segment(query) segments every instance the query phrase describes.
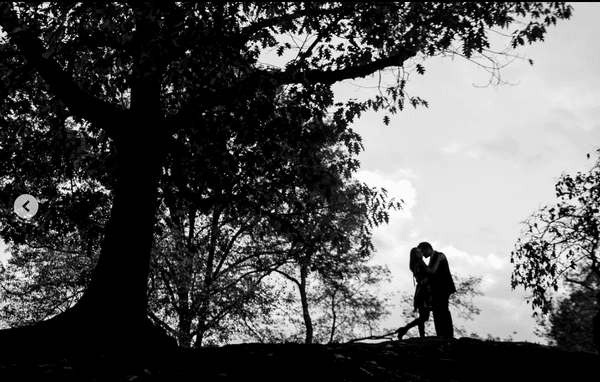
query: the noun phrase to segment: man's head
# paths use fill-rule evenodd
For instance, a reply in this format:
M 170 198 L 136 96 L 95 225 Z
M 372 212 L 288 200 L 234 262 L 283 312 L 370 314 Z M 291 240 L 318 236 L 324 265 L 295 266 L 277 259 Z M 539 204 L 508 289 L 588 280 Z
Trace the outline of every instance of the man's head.
M 417 249 L 418 247 L 422 253 L 424 257 L 428 258 L 432 255 L 434 251 L 430 243 L 426 242 L 422 242 L 418 245 Z

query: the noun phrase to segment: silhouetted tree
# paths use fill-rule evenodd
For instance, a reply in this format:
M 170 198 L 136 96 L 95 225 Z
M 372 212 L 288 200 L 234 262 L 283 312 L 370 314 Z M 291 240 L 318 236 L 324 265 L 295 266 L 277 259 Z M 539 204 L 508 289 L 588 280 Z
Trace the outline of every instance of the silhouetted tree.
M 311 300 L 320 302 L 330 291 L 329 286 L 342 292 L 340 282 L 346 278 L 365 277 L 373 284 L 373 277 L 367 277 L 370 268 L 364 266 L 372 257 L 374 250 L 371 240 L 371 227 L 388 222 L 390 208 L 400 209 L 400 203 L 386 197 L 385 190 L 378 191 L 353 180 L 336 170 L 337 166 L 330 167 L 337 161 L 332 161 L 338 154 L 334 151 L 324 151 L 323 156 L 322 167 L 315 167 L 315 173 L 325 173 L 327 188 L 325 192 L 307 189 L 297 189 L 293 204 L 284 204 L 269 215 L 279 222 L 279 232 L 288 242 L 292 251 L 288 255 L 294 260 L 274 270 L 293 283 L 297 288 L 301 305 L 305 331 L 305 343 L 313 343 L 314 329 L 311 314 Z M 316 276 L 312 279 L 326 288 L 315 296 L 310 296 L 309 289 L 312 275 Z M 344 287 L 346 298 L 358 301 L 359 293 L 350 298 L 351 290 Z M 372 295 L 374 306 L 380 301 Z
M 195 140 L 199 151 L 220 132 L 251 149 L 255 143 L 268 138 L 270 131 L 245 127 L 272 117 L 278 90 L 282 86 L 305 111 L 302 120 L 318 119 L 332 106 L 334 127 L 347 133 L 348 144 L 354 137 L 348 126 L 363 111 L 382 108 L 394 113 L 405 105 L 405 77 L 369 101 L 334 104 L 330 86 L 338 81 L 367 76 L 389 67 L 402 67 L 408 60 L 453 53 L 474 60 L 486 56 L 496 78 L 499 67 L 486 37 L 491 27 L 509 28 L 517 18 L 526 22 L 509 37 L 512 48 L 544 39 L 546 27 L 571 16 L 571 8 L 563 3 L 131 3 L 0 3 L 0 26 L 7 36 L 0 45 L 2 88 L 0 110 L 3 144 L 23 147 L 21 159 L 4 171 L 11 179 L 5 183 L 9 200 L 19 194 L 39 189 L 49 179 L 32 177 L 36 166 L 47 166 L 49 172 L 68 172 L 68 162 L 53 168 L 51 160 L 35 161 L 40 155 L 27 151 L 33 135 L 43 135 L 52 153 L 58 141 L 46 139 L 63 130 L 70 119 L 114 148 L 114 190 L 110 218 L 104 230 L 99 258 L 89 285 L 76 305 L 59 315 L 34 327 L 0 332 L 3 345 L 15 354 L 26 335 L 39 342 L 40 352 L 45 343 L 68 347 L 86 346 L 97 351 L 116 342 L 148 349 L 153 340 L 147 314 L 147 285 L 162 168 L 170 155 L 187 140 Z M 210 179 L 202 178 L 190 185 L 179 181 L 173 167 L 176 187 L 204 216 L 220 196 L 194 193 L 196 189 L 211 190 Z M 296 48 L 298 54 L 282 69 L 263 68 L 258 63 L 259 54 L 266 49 L 276 49 L 279 55 Z M 244 119 L 244 128 L 213 132 L 209 121 L 217 115 Z M 300 47 L 277 43 L 277 34 L 313 35 L 311 41 Z M 10 225 L 17 231 L 27 231 L 35 222 L 17 222 L 13 214 L 3 216 L 3 226 Z M 415 106 L 424 102 L 416 97 L 407 100 Z M 20 234 L 2 235 L 9 242 Z M 257 177 L 263 170 L 257 161 Z M 416 71 L 424 73 L 421 63 Z M 5 164 L 15 158 L 3 158 Z M 233 159 L 226 154 L 224 162 Z
M 596 352 L 593 335 L 593 319 L 599 308 L 597 300 L 597 292 L 600 284 L 597 276 L 593 273 L 587 273 L 589 278 L 584 285 L 574 284 L 568 284 L 569 292 L 567 296 L 554 300 L 547 315 L 536 319 L 539 326 L 536 331 L 537 335 L 543 337 L 551 344 L 567 350 Z
M 515 264 L 512 275 L 511 283 L 513 288 L 520 285 L 531 292 L 530 300 L 536 317 L 538 308 L 544 316 L 552 308 L 550 291 L 555 291 L 565 283 L 575 284 L 587 289 L 594 288 L 600 300 L 598 285 L 590 284 L 590 280 L 596 280 L 600 275 L 600 150 L 598 150 L 599 157 L 588 173 L 578 172 L 575 177 L 563 173 L 556 184 L 556 195 L 559 200 L 556 204 L 545 206 L 535 212 L 523 223 L 525 227 L 511 255 L 511 263 Z M 600 349 L 600 311 L 594 318 L 594 335 L 596 346 Z
M 315 325 L 318 329 L 317 334 L 317 341 L 323 343 L 338 343 L 350 340 L 366 334 L 373 335 L 380 330 L 381 323 L 390 313 L 391 306 L 390 302 L 391 296 L 381 296 L 380 289 L 381 283 L 390 281 L 390 273 L 387 267 L 369 265 L 364 262 L 351 264 L 351 270 L 344 271 L 344 277 L 328 280 L 321 280 L 320 287 L 315 297 L 315 305 L 319 308 L 321 313 L 315 320 Z

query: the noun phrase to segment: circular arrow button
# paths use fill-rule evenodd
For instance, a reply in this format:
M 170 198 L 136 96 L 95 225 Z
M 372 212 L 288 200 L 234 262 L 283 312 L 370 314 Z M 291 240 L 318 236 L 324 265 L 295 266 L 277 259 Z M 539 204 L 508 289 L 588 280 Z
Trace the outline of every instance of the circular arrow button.
M 26 219 L 30 219 L 37 213 L 38 209 L 38 201 L 32 195 L 24 194 L 19 196 L 16 200 L 14 204 L 14 209 L 16 214 L 22 218 Z

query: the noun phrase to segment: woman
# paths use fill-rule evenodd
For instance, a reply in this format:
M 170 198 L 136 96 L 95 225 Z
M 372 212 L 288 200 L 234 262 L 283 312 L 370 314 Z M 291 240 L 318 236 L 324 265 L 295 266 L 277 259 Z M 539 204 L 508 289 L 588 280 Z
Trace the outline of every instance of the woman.
M 411 249 L 409 266 L 414 278 L 416 282 L 416 287 L 414 299 L 414 310 L 419 312 L 419 317 L 407 325 L 398 329 L 398 339 L 401 340 L 403 336 L 407 333 L 409 329 L 415 326 L 418 326 L 420 337 L 425 337 L 425 323 L 429 318 L 431 310 L 431 290 L 430 288 L 428 274 L 434 274 L 433 270 L 428 267 L 423 260 L 421 251 L 416 247 Z

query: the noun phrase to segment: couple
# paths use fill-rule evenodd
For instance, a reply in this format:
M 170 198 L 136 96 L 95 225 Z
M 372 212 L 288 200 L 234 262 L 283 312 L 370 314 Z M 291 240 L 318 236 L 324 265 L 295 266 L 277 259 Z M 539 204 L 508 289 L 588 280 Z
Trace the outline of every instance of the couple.
M 420 337 L 425 337 L 425 323 L 429 318 L 430 312 L 433 312 L 435 329 L 437 336 L 442 337 L 453 338 L 453 327 L 452 318 L 448 307 L 450 295 L 456 291 L 447 260 L 444 254 L 433 250 L 432 246 L 427 242 L 423 242 L 410 251 L 410 267 L 417 284 L 414 299 L 414 309 L 419 312 L 419 317 L 407 325 L 397 330 L 399 340 L 414 326 L 418 326 Z M 429 267 L 425 264 L 423 257 L 430 258 Z

